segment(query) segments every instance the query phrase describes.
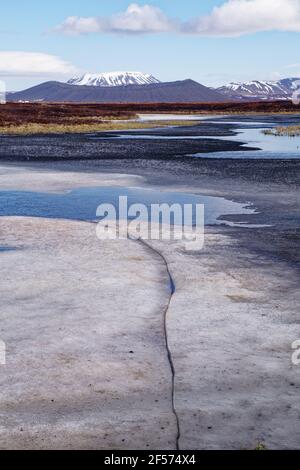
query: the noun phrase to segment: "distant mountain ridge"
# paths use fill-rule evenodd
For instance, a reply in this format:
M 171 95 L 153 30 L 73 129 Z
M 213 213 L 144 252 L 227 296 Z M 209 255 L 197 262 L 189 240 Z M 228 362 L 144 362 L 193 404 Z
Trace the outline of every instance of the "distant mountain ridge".
M 232 82 L 224 86 L 217 88 L 217 91 L 221 93 L 225 96 L 230 99 L 274 100 L 290 100 L 295 90 L 300 89 L 300 78 L 287 78 L 276 81 L 261 81 L 255 80 L 242 83 L 238 82 Z
M 24 101 L 67 102 L 75 102 L 82 103 L 86 102 L 103 103 L 150 103 L 203 102 L 222 102 L 227 99 L 221 94 L 192 80 L 188 80 L 169 82 L 162 82 L 143 85 L 111 86 L 93 86 L 81 85 L 81 86 L 65 83 L 52 81 L 43 83 L 23 91 L 14 93 L 8 95 L 8 101 Z
M 209 103 L 213 102 L 244 101 L 268 101 L 291 100 L 295 91 L 300 89 L 300 78 L 288 78 L 276 81 L 261 81 L 255 80 L 242 83 L 233 82 L 218 88 L 209 88 L 190 79 L 170 82 L 161 82 L 152 75 L 139 72 L 111 72 L 95 74 L 86 74 L 81 77 L 74 77 L 66 83 L 52 81 L 39 84 L 26 90 L 7 94 L 7 100 L 12 101 L 78 102 L 113 103 L 145 103 L 204 102 Z
M 106 72 L 108 73 L 88 74 L 88 73 L 80 77 L 75 77 L 70 79 L 67 83 L 72 85 L 85 86 L 99 86 L 104 87 L 117 86 L 144 85 L 156 83 L 160 83 L 161 82 L 152 75 L 139 72 Z

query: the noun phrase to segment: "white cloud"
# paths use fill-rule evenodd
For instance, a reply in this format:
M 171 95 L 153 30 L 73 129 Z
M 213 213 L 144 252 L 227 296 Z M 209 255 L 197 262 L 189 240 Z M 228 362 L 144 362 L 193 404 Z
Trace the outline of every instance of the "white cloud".
M 294 64 L 290 64 L 286 66 L 284 67 L 286 68 L 290 68 L 288 69 L 295 68 L 300 68 L 300 63 L 296 63 Z
M 100 23 L 100 19 L 95 18 L 91 17 L 85 17 L 87 18 L 81 17 L 71 16 L 66 18 L 66 20 L 60 25 L 55 28 L 55 31 L 63 33 L 67 35 L 78 35 L 82 34 L 102 32 L 102 27 Z
M 131 4 L 125 12 L 112 17 L 110 23 L 110 30 L 117 32 L 129 32 L 136 33 L 163 32 L 172 30 L 175 25 L 159 8 L 148 5 L 140 6 L 136 4 Z
M 271 31 L 271 30 L 300 32 L 300 0 L 229 0 L 222 5 L 214 8 L 211 14 L 205 17 L 201 17 L 196 20 L 189 23 L 184 29 L 188 32 L 202 35 L 223 36 L 229 36 L 233 37 L 263 31 Z
M 11 51 L 0 51 L 0 75 L 5 76 L 30 75 L 65 75 L 76 72 L 76 70 L 74 66 L 58 57 L 49 54 L 33 52 Z
M 179 22 L 167 16 L 160 8 L 149 5 L 141 6 L 135 3 L 130 4 L 125 11 L 107 18 L 99 17 L 78 17 L 70 16 L 54 30 L 67 34 L 75 35 L 91 33 L 117 33 L 134 34 L 172 32 L 180 34 L 194 34 L 206 36 L 234 37 L 257 32 L 274 30 L 300 32 L 300 0 L 227 0 L 220 6 L 214 8 L 210 15 L 192 19 L 188 22 Z
M 176 27 L 175 22 L 167 17 L 159 8 L 149 5 L 140 6 L 134 3 L 129 5 L 126 11 L 115 15 L 109 18 L 93 17 L 77 17 L 71 16 L 67 18 L 62 24 L 55 28 L 55 30 L 66 34 L 73 35 L 101 32 L 110 33 L 144 34 L 147 33 L 157 33 L 171 31 Z

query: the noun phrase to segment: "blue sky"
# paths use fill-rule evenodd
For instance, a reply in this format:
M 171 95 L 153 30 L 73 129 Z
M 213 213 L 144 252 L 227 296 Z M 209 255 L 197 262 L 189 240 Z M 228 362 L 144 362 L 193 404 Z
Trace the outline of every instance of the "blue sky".
M 300 0 L 160 0 L 152 1 L 104 0 L 53 0 L 49 2 L 34 0 L 11 0 L 1 4 L 0 27 L 0 79 L 5 80 L 9 90 L 21 89 L 49 79 L 67 80 L 72 75 L 87 72 L 98 72 L 124 70 L 134 70 L 151 73 L 163 81 L 192 78 L 206 85 L 214 86 L 229 82 L 256 79 L 273 79 L 290 76 L 300 76 L 299 36 L 300 32 Z

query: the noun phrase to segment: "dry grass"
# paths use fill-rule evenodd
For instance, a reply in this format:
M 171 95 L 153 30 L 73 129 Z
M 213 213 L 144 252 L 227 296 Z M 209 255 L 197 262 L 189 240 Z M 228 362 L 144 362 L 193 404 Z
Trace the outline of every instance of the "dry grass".
M 263 131 L 264 134 L 267 135 L 280 136 L 284 136 L 295 137 L 300 136 L 300 127 L 299 125 L 297 126 L 277 127 L 274 129 L 268 129 Z
M 265 444 L 263 443 L 258 443 L 254 450 L 259 451 L 263 451 L 267 450 L 267 448 Z
M 72 123 L 72 117 L 69 124 L 60 124 L 50 123 L 46 124 L 42 123 L 29 123 L 18 125 L 0 126 L 0 134 L 19 135 L 46 134 L 56 134 L 79 133 L 87 133 L 111 131 L 119 131 L 141 129 L 152 129 L 157 127 L 161 128 L 171 126 L 184 126 L 195 125 L 198 121 L 186 121 L 182 120 L 170 121 L 151 121 L 147 122 L 129 121 L 123 122 L 117 119 L 109 121 L 102 121 L 97 118 L 91 120 L 90 117 L 88 123 L 83 120 L 83 123 L 78 123 L 76 117 L 76 123 Z

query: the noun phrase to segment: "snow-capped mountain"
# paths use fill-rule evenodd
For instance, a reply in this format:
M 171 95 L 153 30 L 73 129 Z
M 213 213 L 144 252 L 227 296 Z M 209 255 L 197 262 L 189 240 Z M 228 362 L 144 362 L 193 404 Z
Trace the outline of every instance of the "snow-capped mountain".
M 291 99 L 295 90 L 300 89 L 300 78 L 289 78 L 276 81 L 252 81 L 241 83 L 237 82 L 233 82 L 218 88 L 217 90 L 225 95 L 229 98 L 236 99 L 239 97 L 241 99 L 274 100 L 286 100 Z
M 9 101 L 23 101 L 66 102 L 89 103 L 193 103 L 208 103 L 225 102 L 224 96 L 211 89 L 192 80 L 188 79 L 174 82 L 153 83 L 136 86 L 79 86 L 71 84 L 53 81 L 45 82 L 25 90 L 9 95 Z
M 136 85 L 145 85 L 149 84 L 160 83 L 155 77 L 149 74 L 145 74 L 140 72 L 107 72 L 109 73 L 90 74 L 86 74 L 80 77 L 75 77 L 71 79 L 66 83 L 74 85 L 97 86 L 104 87 Z

